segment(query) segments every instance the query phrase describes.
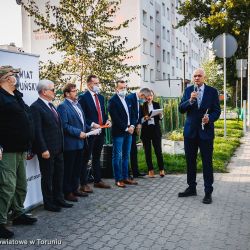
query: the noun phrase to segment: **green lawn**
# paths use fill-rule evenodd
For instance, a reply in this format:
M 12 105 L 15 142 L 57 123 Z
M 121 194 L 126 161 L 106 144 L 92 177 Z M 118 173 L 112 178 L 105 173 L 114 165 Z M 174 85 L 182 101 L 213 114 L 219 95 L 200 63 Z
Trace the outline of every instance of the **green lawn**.
M 233 154 L 235 150 L 240 144 L 240 139 L 243 135 L 242 127 L 243 127 L 242 121 L 232 120 L 227 120 L 227 137 L 228 138 L 224 139 L 224 124 L 223 120 L 218 120 L 215 124 L 216 129 L 215 130 L 216 137 L 214 143 L 214 153 L 213 158 L 214 172 L 227 172 L 226 166 Z M 184 155 L 176 155 L 164 154 L 164 162 L 167 173 L 186 173 L 186 164 Z M 138 161 L 140 170 L 147 173 L 147 167 L 146 165 L 144 151 L 139 149 L 138 157 Z M 153 162 L 156 173 L 158 170 L 157 164 L 156 162 L 156 158 L 153 150 Z M 201 172 L 202 166 L 200 156 L 198 158 L 198 171 Z

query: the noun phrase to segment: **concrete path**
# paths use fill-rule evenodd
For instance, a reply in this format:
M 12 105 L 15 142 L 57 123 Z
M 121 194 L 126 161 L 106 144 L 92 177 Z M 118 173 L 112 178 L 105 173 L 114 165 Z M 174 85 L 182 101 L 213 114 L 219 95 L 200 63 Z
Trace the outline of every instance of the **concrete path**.
M 23 226 L 13 227 L 15 234 L 14 240 L 7 242 L 12 245 L 2 245 L 7 243 L 0 239 L 0 249 L 77 249 L 81 250 L 94 249 L 108 250 L 113 249 L 121 250 L 126 249 L 155 249 L 214 250 L 218 249 L 233 250 L 245 250 L 250 249 L 250 132 L 242 140 L 243 144 L 236 152 L 229 165 L 230 174 L 215 174 L 215 180 L 213 198 L 213 204 L 207 205 L 201 203 L 204 194 L 202 176 L 198 174 L 198 197 L 178 198 L 176 194 L 186 188 L 186 175 L 168 175 L 163 178 L 156 178 L 152 179 L 146 178 L 139 180 L 139 185 L 121 189 L 114 186 L 111 190 L 101 190 L 95 189 L 93 194 L 86 198 L 83 198 L 71 208 L 58 213 L 47 212 L 40 208 L 33 212 L 39 220 L 35 226 Z M 108 180 L 112 185 L 114 180 Z

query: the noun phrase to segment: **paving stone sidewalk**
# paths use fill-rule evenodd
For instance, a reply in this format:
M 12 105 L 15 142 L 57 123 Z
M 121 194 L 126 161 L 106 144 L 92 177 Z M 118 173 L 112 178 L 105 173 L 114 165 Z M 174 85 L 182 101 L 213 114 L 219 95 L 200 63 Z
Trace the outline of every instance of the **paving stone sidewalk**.
M 35 226 L 23 226 L 13 227 L 15 234 L 14 243 L 20 243 L 13 245 L 0 245 L 0 249 L 63 249 L 67 250 L 76 249 L 82 250 L 93 249 L 107 250 L 112 249 L 118 250 L 127 249 L 156 249 L 212 250 L 210 249 L 245 250 L 250 249 L 250 132 L 242 140 L 243 144 L 236 152 L 229 165 L 230 174 L 215 174 L 215 180 L 213 198 L 213 202 L 210 206 L 201 203 L 204 194 L 202 176 L 198 174 L 198 197 L 178 198 L 176 194 L 186 188 L 186 175 L 168 175 L 163 178 L 158 177 L 153 179 L 145 178 L 139 180 L 139 185 L 129 187 L 125 189 L 119 189 L 113 185 L 113 180 L 108 180 L 114 187 L 110 190 L 95 189 L 93 194 L 86 198 L 82 198 L 78 203 L 74 204 L 74 208 L 66 209 L 59 213 L 45 212 L 41 207 L 32 212 L 37 216 L 39 221 Z M 45 240 L 55 240 L 48 242 L 45 246 Z M 28 240 L 35 240 L 34 245 Z M 49 243 L 58 243 L 51 245 Z

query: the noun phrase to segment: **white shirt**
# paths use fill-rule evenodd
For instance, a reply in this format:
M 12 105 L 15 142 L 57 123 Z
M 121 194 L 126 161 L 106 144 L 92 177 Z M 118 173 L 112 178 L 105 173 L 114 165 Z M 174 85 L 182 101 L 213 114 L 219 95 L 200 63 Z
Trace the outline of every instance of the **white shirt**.
M 98 95 L 96 93 L 92 91 L 88 88 L 88 90 L 90 93 L 94 102 L 94 103 L 97 110 L 97 106 L 95 98 L 95 94 Z M 100 101 L 99 101 L 101 113 L 101 117 L 102 115 L 102 111 Z M 91 124 L 91 127 L 93 127 L 94 123 L 93 121 Z M 99 99 L 97 96 L 98 100 L 99 100 Z M 102 119 L 103 121 L 103 116 Z
M 137 115 L 137 119 L 139 119 L 139 110 L 140 106 L 138 94 L 136 92 L 137 104 L 138 111 Z
M 152 118 L 148 120 L 148 125 L 155 125 L 154 117 L 152 117 Z M 153 107 L 153 103 L 149 104 L 148 105 L 149 114 L 154 108 Z
M 126 99 L 121 97 L 117 94 L 121 101 L 124 107 L 127 114 L 128 120 L 128 127 L 130 124 L 130 119 L 129 112 L 127 104 L 125 100 Z
M 76 111 L 79 116 L 82 123 L 84 129 L 84 121 L 81 109 L 77 106 L 78 102 L 79 101 L 72 101 L 71 99 L 67 98 L 66 98 L 71 104 Z

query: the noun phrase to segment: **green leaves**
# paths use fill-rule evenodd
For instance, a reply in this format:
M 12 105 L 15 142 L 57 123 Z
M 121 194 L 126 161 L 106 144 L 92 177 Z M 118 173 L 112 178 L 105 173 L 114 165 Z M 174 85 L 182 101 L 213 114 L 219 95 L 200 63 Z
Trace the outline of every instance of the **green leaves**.
M 80 81 L 82 91 L 84 82 L 88 74 L 97 74 L 103 83 L 102 90 L 111 89 L 111 83 L 117 79 L 128 75 L 133 72 L 137 72 L 140 68 L 140 65 L 130 66 L 124 62 L 131 57 L 130 53 L 135 50 L 138 46 L 130 48 L 127 47 L 128 39 L 115 34 L 121 29 L 126 28 L 133 19 L 129 20 L 125 20 L 115 26 L 114 22 L 115 16 L 119 8 L 120 0 L 74 0 L 60 1 L 58 6 L 54 6 L 47 2 L 45 8 L 45 13 L 40 12 L 34 1 L 30 0 L 27 5 L 23 5 L 25 10 L 33 17 L 40 30 L 53 34 L 54 42 L 50 50 L 52 53 L 56 51 L 62 52 L 63 58 L 62 63 L 56 64 L 50 61 L 46 64 L 42 64 L 41 69 L 41 76 L 45 75 L 62 83 L 65 81 L 65 75 L 73 74 L 77 77 L 76 81 Z

